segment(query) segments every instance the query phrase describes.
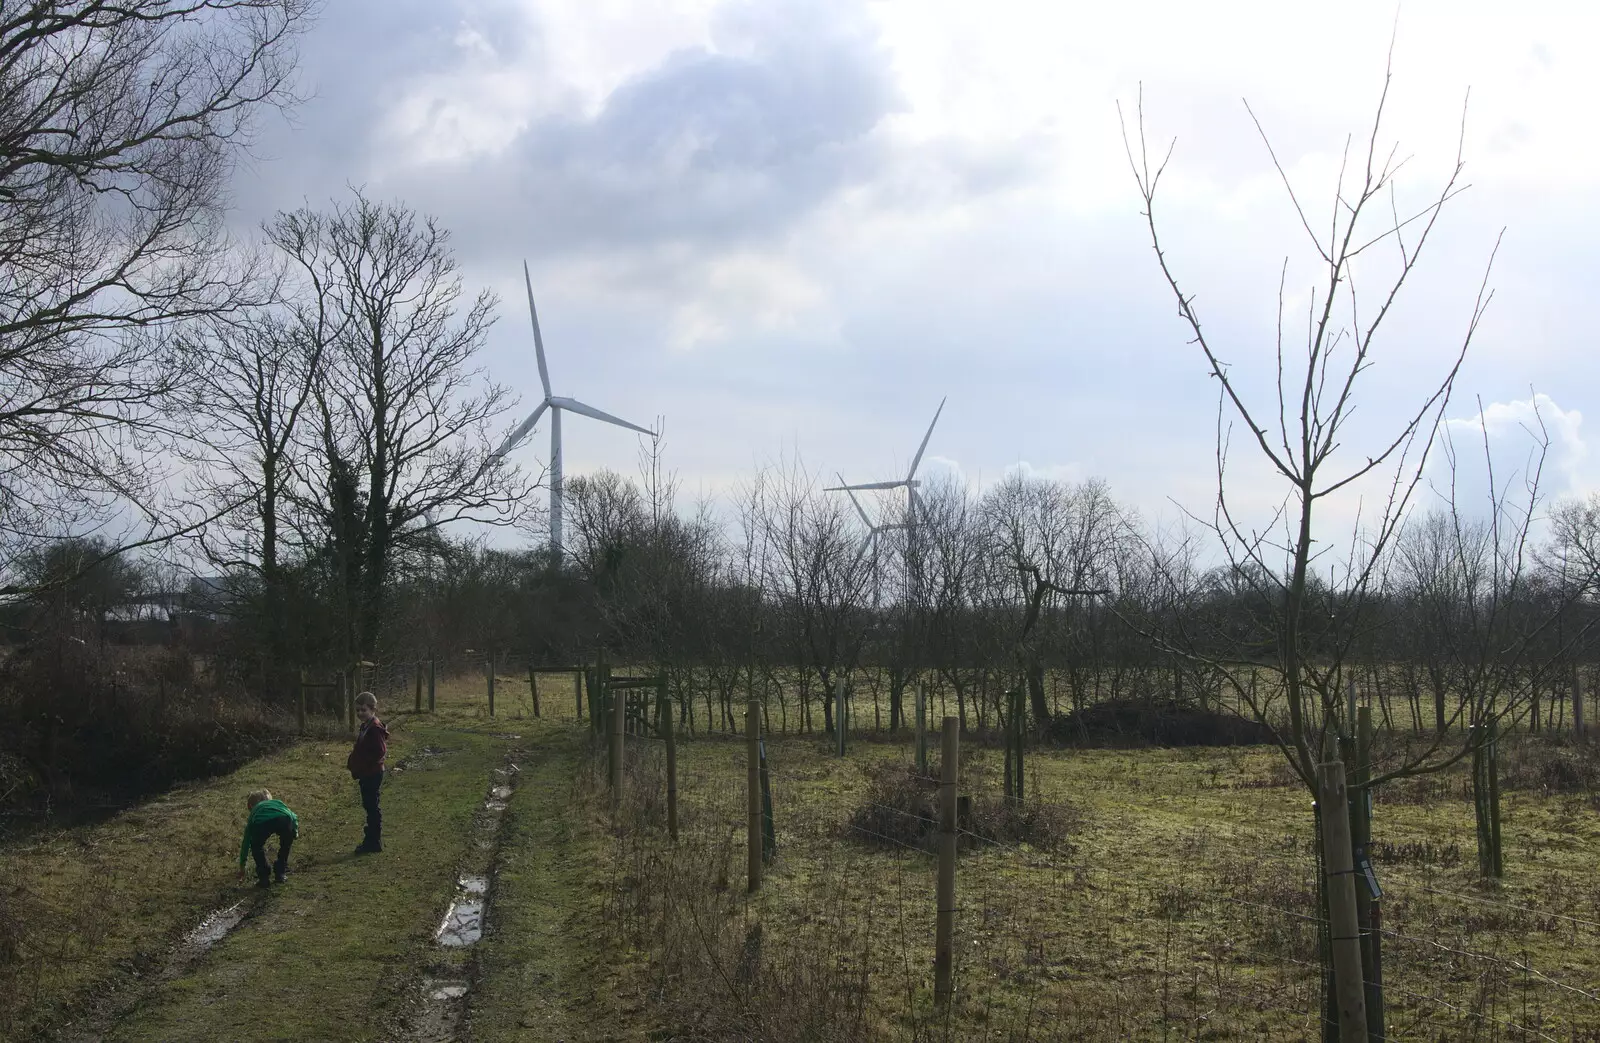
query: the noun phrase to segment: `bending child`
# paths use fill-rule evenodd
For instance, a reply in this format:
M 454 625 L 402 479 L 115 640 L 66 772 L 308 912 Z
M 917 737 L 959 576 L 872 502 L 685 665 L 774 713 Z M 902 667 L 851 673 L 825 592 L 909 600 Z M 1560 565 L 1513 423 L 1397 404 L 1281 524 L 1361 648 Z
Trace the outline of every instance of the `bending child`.
M 267 888 L 274 878 L 278 884 L 284 883 L 287 875 L 287 864 L 292 845 L 298 834 L 298 818 L 283 802 L 273 799 L 268 789 L 259 789 L 247 795 L 248 814 L 239 855 L 239 877 L 243 879 L 247 854 L 254 857 L 258 887 Z M 270 836 L 277 836 L 278 842 L 275 863 L 270 873 L 265 855 L 265 843 Z
M 361 692 L 356 699 L 356 713 L 361 722 L 355 744 L 346 762 L 353 779 L 358 781 L 366 819 L 364 839 L 354 850 L 357 855 L 382 852 L 382 818 L 379 803 L 379 793 L 383 781 L 388 732 L 377 716 L 377 701 L 372 692 Z

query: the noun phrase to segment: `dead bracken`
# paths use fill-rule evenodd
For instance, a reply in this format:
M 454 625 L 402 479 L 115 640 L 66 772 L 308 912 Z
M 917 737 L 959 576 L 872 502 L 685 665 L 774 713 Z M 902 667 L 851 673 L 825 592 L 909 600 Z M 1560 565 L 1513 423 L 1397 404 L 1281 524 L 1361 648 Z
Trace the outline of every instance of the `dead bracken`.
M 912 764 L 890 763 L 867 768 L 869 783 L 863 801 L 852 814 L 845 831 L 850 839 L 871 846 L 908 846 L 934 852 L 939 838 L 938 778 L 919 773 Z M 1081 824 L 1081 815 L 1072 805 L 1060 802 L 1012 801 L 981 795 L 969 797 L 958 796 L 958 828 L 962 847 L 978 844 L 1026 844 L 1045 851 L 1065 850 L 1070 846 L 1070 838 Z

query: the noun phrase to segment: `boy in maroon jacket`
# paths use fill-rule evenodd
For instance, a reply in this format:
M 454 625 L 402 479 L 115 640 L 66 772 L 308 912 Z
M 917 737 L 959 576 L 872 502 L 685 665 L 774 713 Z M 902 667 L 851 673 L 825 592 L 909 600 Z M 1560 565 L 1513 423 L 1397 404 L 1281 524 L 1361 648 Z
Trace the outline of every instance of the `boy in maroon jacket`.
M 376 715 L 377 699 L 371 692 L 362 692 L 356 698 L 356 713 L 361 722 L 355 744 L 347 759 L 347 768 L 359 784 L 362 802 L 366 815 L 365 835 L 361 844 L 354 849 L 356 855 L 381 852 L 382 819 L 379 803 L 379 794 L 384 775 L 384 760 L 386 755 L 388 732 Z

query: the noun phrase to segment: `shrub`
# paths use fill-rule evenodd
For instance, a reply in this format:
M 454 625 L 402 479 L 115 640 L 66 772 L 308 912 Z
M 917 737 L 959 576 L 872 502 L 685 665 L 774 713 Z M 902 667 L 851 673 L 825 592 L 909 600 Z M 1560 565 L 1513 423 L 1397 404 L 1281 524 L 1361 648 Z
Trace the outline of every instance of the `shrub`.
M 938 779 L 918 773 L 913 765 L 883 764 L 868 769 L 869 782 L 864 801 L 852 814 L 845 831 L 852 840 L 869 845 L 903 845 L 930 851 L 937 850 L 939 834 Z M 1071 835 L 1081 823 L 1081 814 L 1069 804 L 1044 802 L 1035 797 L 1019 803 L 977 794 L 962 802 L 958 823 L 963 846 L 975 843 L 1028 844 L 1047 851 L 1067 848 Z

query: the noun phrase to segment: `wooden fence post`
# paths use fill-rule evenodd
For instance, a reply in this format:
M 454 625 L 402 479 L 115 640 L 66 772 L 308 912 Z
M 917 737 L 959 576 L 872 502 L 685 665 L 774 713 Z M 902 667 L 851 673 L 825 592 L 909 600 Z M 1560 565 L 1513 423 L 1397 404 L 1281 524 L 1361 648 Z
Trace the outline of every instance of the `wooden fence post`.
M 306 671 L 302 668 L 299 672 L 299 684 L 297 690 L 297 726 L 298 734 L 302 735 L 306 734 L 306 700 L 305 695 Z
M 1003 791 L 1004 801 L 1009 804 L 1014 802 L 1016 789 L 1014 775 L 1015 770 L 1012 728 L 1015 699 L 1015 690 L 1005 690 L 1004 695 L 1004 714 L 1000 722 L 1002 735 L 1004 755 L 1003 760 Z M 1000 705 L 997 701 L 997 713 Z
M 1348 795 L 1344 764 L 1340 760 L 1319 764 L 1319 796 L 1325 812 L 1321 817 L 1325 858 L 1325 886 L 1328 894 L 1329 924 L 1341 1043 L 1367 1043 L 1367 1031 L 1360 932 L 1357 917 L 1354 871 L 1348 808 Z
M 666 777 L 668 825 L 670 837 L 675 843 L 678 839 L 677 758 L 675 723 L 670 699 L 667 694 L 666 680 L 664 674 L 658 682 L 659 723 L 666 748 Z
M 487 673 L 487 686 L 488 714 L 491 718 L 495 716 L 495 689 L 496 659 L 494 650 L 490 650 L 487 655 L 486 665 Z
M 428 711 L 431 715 L 435 710 L 436 674 L 436 660 L 431 648 L 429 652 L 428 665 L 427 695 Z
M 1371 1040 L 1385 1039 L 1383 997 L 1381 983 L 1381 935 L 1378 929 L 1378 904 L 1364 877 L 1356 888 L 1358 925 L 1361 933 L 1368 1035 Z M 1357 869 L 1370 860 L 1372 844 L 1370 780 L 1374 731 L 1371 708 L 1368 704 L 1357 709 L 1355 778 L 1361 790 L 1351 805 L 1352 839 Z
M 762 853 L 760 784 L 759 777 L 760 708 L 758 700 L 750 699 L 747 704 L 745 728 L 747 751 L 747 891 L 753 893 L 759 889 L 762 876 Z
M 417 661 L 413 665 L 415 688 L 414 711 L 420 714 L 422 710 L 423 688 L 423 675 L 421 662 Z
M 920 775 L 927 775 L 926 694 L 926 682 L 918 682 L 915 695 L 915 753 L 917 770 Z
M 606 683 L 602 686 L 606 697 L 610 700 L 611 718 L 610 748 L 611 754 L 610 774 L 611 778 L 611 804 L 613 813 L 619 810 L 622 793 L 624 772 L 624 742 L 626 699 L 626 692 L 617 690 Z
M 531 657 L 530 655 L 528 671 L 533 712 L 535 718 L 540 718 L 540 702 L 537 681 L 537 675 L 533 666 Z
M 953 992 L 953 931 L 956 908 L 955 879 L 957 840 L 957 778 L 959 767 L 959 720 L 948 716 L 942 720 L 942 737 L 940 793 L 940 841 L 937 877 L 937 902 L 935 980 L 935 1000 L 942 1005 L 949 1005 Z
M 583 717 L 583 696 L 584 670 L 581 666 L 573 675 L 575 699 L 575 711 L 576 719 L 581 721 Z
M 1487 754 L 1488 776 L 1488 795 L 1490 819 L 1490 832 L 1492 859 L 1492 875 L 1497 879 L 1503 877 L 1503 854 L 1502 847 L 1498 761 L 1498 722 L 1492 720 L 1488 726 L 1488 747 Z

